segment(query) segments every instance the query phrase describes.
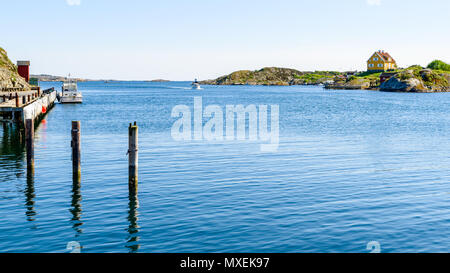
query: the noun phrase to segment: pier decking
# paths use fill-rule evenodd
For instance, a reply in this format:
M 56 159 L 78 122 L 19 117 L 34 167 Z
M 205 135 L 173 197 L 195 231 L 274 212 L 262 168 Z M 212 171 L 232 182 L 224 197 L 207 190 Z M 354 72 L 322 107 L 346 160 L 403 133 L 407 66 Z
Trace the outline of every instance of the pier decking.
M 38 122 L 40 118 L 52 108 L 56 99 L 56 91 L 52 89 L 45 90 L 41 92 L 40 88 L 35 88 L 31 91 L 11 92 L 12 91 L 4 92 L 0 92 L 0 122 L 14 123 L 18 124 L 22 129 L 26 119 L 32 119 Z

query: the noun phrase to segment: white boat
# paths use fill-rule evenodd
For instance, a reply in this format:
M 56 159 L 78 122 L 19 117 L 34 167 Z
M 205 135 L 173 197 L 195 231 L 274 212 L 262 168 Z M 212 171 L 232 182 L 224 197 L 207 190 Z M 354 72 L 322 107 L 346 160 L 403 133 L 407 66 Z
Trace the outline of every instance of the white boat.
M 197 80 L 198 79 L 195 79 L 191 86 L 192 86 L 192 89 L 196 89 L 197 90 L 201 89 L 201 87 Z
M 82 103 L 82 93 L 78 91 L 77 84 L 77 82 L 69 78 L 67 80 L 63 82 L 62 87 L 62 92 L 58 99 L 61 103 Z

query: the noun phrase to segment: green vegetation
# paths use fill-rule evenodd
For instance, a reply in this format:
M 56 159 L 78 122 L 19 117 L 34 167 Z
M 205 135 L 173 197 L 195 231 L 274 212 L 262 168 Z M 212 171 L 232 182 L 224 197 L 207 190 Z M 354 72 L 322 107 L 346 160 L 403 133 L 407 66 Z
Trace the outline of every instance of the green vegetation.
M 450 91 L 449 81 L 450 77 L 450 74 L 446 73 L 442 73 L 439 71 L 430 69 L 426 69 L 418 65 L 414 65 L 404 69 L 398 70 L 395 76 L 393 81 L 389 81 L 382 85 L 380 90 L 387 91 L 416 92 L 446 92 Z
M 371 79 L 379 79 L 382 73 L 383 72 L 376 72 L 368 71 L 364 71 L 366 72 L 362 72 L 356 75 L 356 77 L 360 78 Z
M 449 74 L 441 69 L 445 69 L 445 63 L 440 62 L 438 61 L 428 66 L 436 69 L 427 68 L 427 69 L 419 65 L 413 65 L 405 69 L 398 69 L 387 72 L 396 73 L 395 78 L 399 81 L 404 83 L 406 85 L 418 84 L 410 90 L 418 92 L 425 92 L 446 91 L 449 87 Z M 369 80 L 371 88 L 380 88 L 380 77 L 383 72 L 373 72 L 365 71 L 367 72 L 362 72 L 356 75 L 356 78 L 350 77 L 345 84 L 349 84 L 357 79 L 362 79 Z
M 7 55 L 7 53 L 4 49 L 0 47 L 0 67 L 8 70 L 13 72 L 17 72 L 17 68 L 10 60 Z
M 314 74 L 326 76 L 333 76 L 342 75 L 342 72 L 334 71 L 316 71 L 312 73 Z
M 37 78 L 33 78 L 35 77 L 29 79 L 29 84 L 33 86 L 39 86 L 39 79 Z
M 220 77 L 214 80 L 204 81 L 200 84 L 226 85 L 315 85 L 324 84 L 325 88 L 336 89 L 370 89 L 374 90 L 381 89 L 384 91 L 403 92 L 450 92 L 450 73 L 445 71 L 445 69 L 450 69 L 447 64 L 440 61 L 434 61 L 428 69 L 418 65 L 414 65 L 407 68 L 398 69 L 386 71 L 392 75 L 387 75 L 386 79 L 391 78 L 381 84 L 381 76 L 384 72 L 372 72 L 366 71 L 357 73 L 347 72 L 323 71 L 300 71 L 286 68 L 268 67 L 256 71 L 245 70 L 237 71 L 225 76 Z
M 333 79 L 335 75 L 334 72 L 315 71 L 317 72 L 310 72 L 312 73 L 305 72 L 305 74 L 299 75 L 294 75 L 295 79 L 297 79 L 304 82 L 304 84 L 317 84 Z
M 302 72 L 292 69 L 271 67 L 267 67 L 262 69 L 253 71 L 247 70 L 242 70 L 231 73 L 231 74 L 220 77 L 214 80 L 202 81 L 201 84 L 229 85 L 289 85 L 289 82 L 293 79 L 295 75 L 302 74 Z
M 443 83 L 447 80 L 442 76 L 440 75 L 440 71 L 428 70 L 424 68 L 419 65 L 413 65 L 404 70 L 400 71 L 399 75 L 405 79 L 416 78 L 421 79 L 425 82 L 434 83 L 440 82 L 438 83 Z
M 434 71 L 421 70 L 423 71 L 414 71 L 414 76 L 415 76 L 420 79 L 420 78 L 423 80 L 424 84 L 428 86 L 449 87 L 449 82 L 446 78 L 450 75 L 448 74 L 442 73 L 432 70 Z
M 410 79 L 414 77 L 414 75 L 410 73 L 399 73 L 398 76 L 399 79 L 404 81 Z
M 439 60 L 436 60 L 432 62 L 426 67 L 430 69 L 443 71 L 450 72 L 450 64 L 448 64 L 444 62 Z
M 422 66 L 418 65 L 413 65 L 407 68 L 409 70 L 420 70 L 424 69 Z
M 358 79 L 358 77 L 354 75 L 351 75 L 353 76 L 349 77 L 348 81 L 354 81 Z
M 17 67 L 13 64 L 9 58 L 8 59 L 7 52 L 2 48 L 0 48 L 0 89 L 15 88 L 21 88 L 24 90 L 29 90 L 30 88 L 29 84 L 25 80 L 24 78 L 20 77 L 17 71 Z

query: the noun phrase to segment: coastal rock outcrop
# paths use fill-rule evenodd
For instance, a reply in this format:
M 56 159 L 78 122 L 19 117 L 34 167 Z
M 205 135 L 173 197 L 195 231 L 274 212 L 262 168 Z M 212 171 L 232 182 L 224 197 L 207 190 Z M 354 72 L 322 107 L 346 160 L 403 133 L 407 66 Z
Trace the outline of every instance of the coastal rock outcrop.
M 348 78 L 336 78 L 333 82 L 325 84 L 325 88 L 328 89 L 335 89 L 356 90 L 363 90 L 367 89 L 374 88 L 374 85 L 376 85 L 376 80 L 374 83 L 371 79 L 367 78 L 360 77 L 354 76 L 352 76 Z
M 408 92 L 416 92 L 423 91 L 421 92 L 427 91 L 422 81 L 418 79 L 414 78 L 404 79 L 403 80 L 397 77 L 392 77 L 392 78 L 385 82 L 381 84 L 380 89 L 382 91 L 387 91 Z
M 242 70 L 231 73 L 231 74 L 220 77 L 214 80 L 210 80 L 199 82 L 202 84 L 225 85 L 289 85 L 298 76 L 304 74 L 299 71 L 294 69 L 282 68 L 271 67 L 267 67 L 260 70 L 254 71 L 246 70 Z
M 202 81 L 201 84 L 222 85 L 273 85 L 277 86 L 300 85 L 313 85 L 322 84 L 333 79 L 336 75 L 343 74 L 336 72 L 319 71 L 311 72 L 302 72 L 294 69 L 273 67 L 268 67 L 255 71 L 245 70 L 240 70 L 213 80 Z
M 381 91 L 402 92 L 449 92 L 450 88 L 448 79 L 450 75 L 446 74 L 439 74 L 434 71 L 430 69 L 410 69 L 398 73 L 398 74 L 391 78 L 387 81 L 381 84 L 380 89 Z
M 405 69 L 400 69 L 390 73 L 390 77 L 383 77 L 383 73 L 379 72 L 374 73 L 369 71 L 365 72 L 358 72 L 354 71 L 346 72 L 325 71 L 303 72 L 294 69 L 271 67 L 267 67 L 260 70 L 253 71 L 247 70 L 240 70 L 213 80 L 202 81 L 201 84 L 220 85 L 272 85 L 276 86 L 299 85 L 323 85 L 328 89 L 377 90 L 395 92 L 450 92 L 450 73 L 442 70 L 429 69 L 416 65 Z
M 349 79 L 349 81 L 342 85 L 345 87 L 349 87 L 350 89 L 354 88 L 361 89 L 368 89 L 370 86 L 370 80 L 361 78 L 356 78 L 356 77 L 353 79 Z
M 0 47 L 0 91 L 4 89 L 11 88 L 19 88 L 25 90 L 29 90 L 30 88 L 29 84 L 18 74 L 16 66 L 10 61 L 5 50 Z

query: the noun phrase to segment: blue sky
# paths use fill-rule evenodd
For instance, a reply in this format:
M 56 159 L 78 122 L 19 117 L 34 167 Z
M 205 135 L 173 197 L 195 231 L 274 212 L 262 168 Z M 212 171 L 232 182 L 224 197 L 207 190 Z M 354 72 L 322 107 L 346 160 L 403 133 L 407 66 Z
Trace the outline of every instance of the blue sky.
M 32 63 L 31 72 L 61 75 L 70 73 L 76 77 L 101 79 L 146 80 L 160 78 L 175 80 L 209 79 L 242 69 L 257 69 L 267 66 L 287 67 L 302 70 L 365 70 L 365 62 L 375 50 L 383 49 L 391 53 L 401 67 L 416 64 L 425 65 L 436 58 L 450 62 L 450 0 L 308 0 L 280 0 L 276 1 L 258 0 L 143 0 L 19 0 L 15 1 L 2 1 L 2 25 L 0 29 L 0 46 L 7 50 L 12 60 L 29 59 Z

